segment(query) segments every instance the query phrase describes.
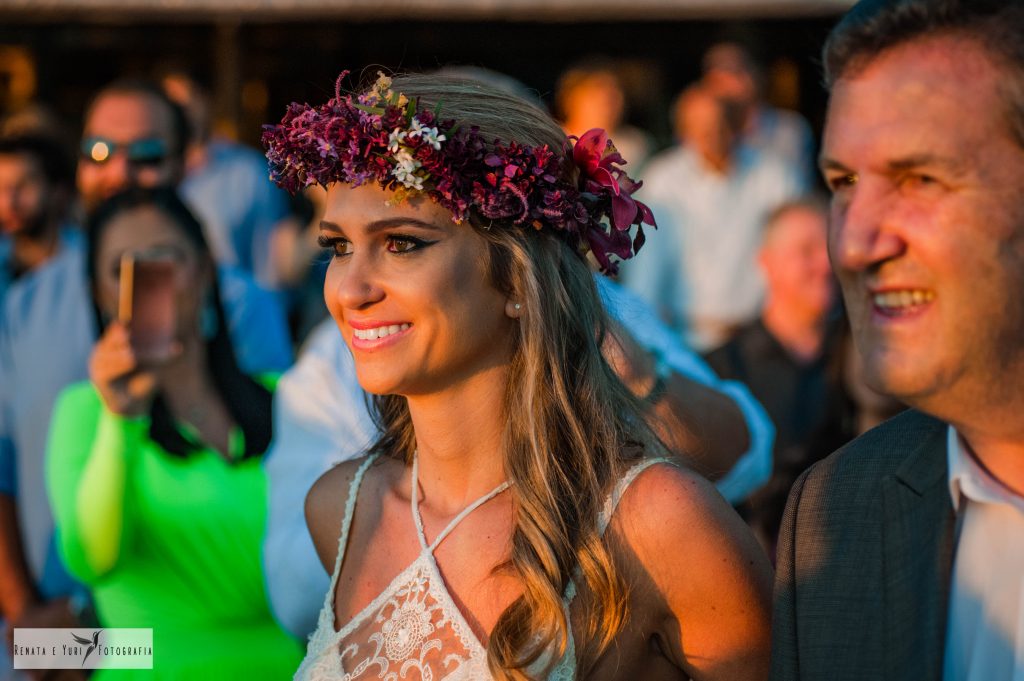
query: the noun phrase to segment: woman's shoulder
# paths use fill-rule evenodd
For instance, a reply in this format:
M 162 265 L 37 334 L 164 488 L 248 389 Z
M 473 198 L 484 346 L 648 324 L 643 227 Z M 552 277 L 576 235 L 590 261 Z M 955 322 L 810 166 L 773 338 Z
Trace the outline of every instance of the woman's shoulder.
M 658 462 L 643 469 L 623 492 L 609 529 L 627 546 L 630 559 L 657 582 L 682 586 L 689 584 L 695 586 L 729 578 L 728 571 L 718 572 L 719 567 L 726 565 L 770 583 L 770 569 L 765 555 L 744 523 L 708 480 L 686 467 L 668 462 Z
M 60 401 L 82 406 L 91 405 L 99 406 L 101 402 L 99 395 L 91 381 L 85 380 L 70 384 L 60 391 L 59 399 Z
M 70 384 L 61 391 L 54 406 L 53 422 L 71 419 L 77 420 L 97 418 L 102 408 L 102 402 L 99 394 L 92 383 L 86 380 Z
M 305 505 L 306 522 L 321 560 L 330 572 L 333 565 L 346 517 L 355 510 L 356 495 L 364 482 L 379 477 L 381 473 L 401 464 L 387 457 L 369 454 L 339 463 L 324 473 L 312 486 L 306 496 Z
M 612 545 L 638 589 L 634 592 L 658 623 L 666 624 L 669 657 L 693 676 L 706 662 L 730 658 L 743 644 L 757 649 L 753 666 L 760 665 L 759 656 L 766 651 L 770 610 L 771 572 L 767 557 L 741 519 L 704 477 L 684 467 L 668 463 L 658 463 L 645 468 L 624 492 L 611 524 Z
M 615 494 L 620 497 L 611 524 L 619 531 L 638 538 L 668 534 L 699 521 L 712 520 L 718 515 L 732 512 L 710 482 L 692 470 L 667 459 L 647 459 L 635 463 L 618 482 Z

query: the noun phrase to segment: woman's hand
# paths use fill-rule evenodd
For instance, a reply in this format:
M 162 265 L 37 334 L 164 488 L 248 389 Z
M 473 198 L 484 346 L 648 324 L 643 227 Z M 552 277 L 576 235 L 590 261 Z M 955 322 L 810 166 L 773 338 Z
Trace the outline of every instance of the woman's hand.
M 156 375 L 152 370 L 141 368 L 130 342 L 128 331 L 120 321 L 114 321 L 106 329 L 93 349 L 89 364 L 89 375 L 103 402 L 110 411 L 121 416 L 132 417 L 146 414 L 158 385 Z

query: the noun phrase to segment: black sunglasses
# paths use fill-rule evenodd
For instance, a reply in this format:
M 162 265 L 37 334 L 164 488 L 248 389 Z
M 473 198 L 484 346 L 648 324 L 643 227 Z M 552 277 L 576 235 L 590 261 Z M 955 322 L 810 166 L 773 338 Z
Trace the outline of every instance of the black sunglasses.
M 108 162 L 119 150 L 123 150 L 128 162 L 140 166 L 156 166 L 163 162 L 168 156 L 168 144 L 160 138 L 148 138 L 126 143 L 116 143 L 106 138 L 93 136 L 83 139 L 80 150 L 82 158 L 98 165 Z

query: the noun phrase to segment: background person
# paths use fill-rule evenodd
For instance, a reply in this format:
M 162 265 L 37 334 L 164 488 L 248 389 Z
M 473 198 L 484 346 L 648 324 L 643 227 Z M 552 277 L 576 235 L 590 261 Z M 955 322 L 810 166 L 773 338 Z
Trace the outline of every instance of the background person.
M 5 541 L 11 546 L 20 541 L 36 586 L 43 589 L 42 597 L 18 621 L 39 627 L 58 626 L 69 617 L 69 605 L 76 617 L 86 603 L 65 597 L 76 590 L 57 554 L 52 535 L 52 517 L 45 493 L 44 458 L 52 408 L 61 389 L 87 378 L 88 359 L 98 333 L 87 282 L 86 245 L 74 220 L 60 215 L 59 248 L 7 287 L 0 322 L 0 440 L 17 470 L 17 521 L 7 518 L 2 527 L 21 527 L 20 539 L 8 531 Z M 184 163 L 184 116 L 159 88 L 142 81 L 118 81 L 97 94 L 86 115 L 76 182 L 83 205 L 92 209 L 112 194 L 135 186 L 150 188 L 180 179 Z M 285 318 L 276 300 L 243 273 L 225 266 L 217 270 L 230 331 L 240 366 L 249 373 L 284 370 L 291 364 L 291 347 Z M 40 186 L 53 223 L 71 192 L 66 178 L 63 185 Z M 0 576 L 12 593 L 25 593 L 27 588 L 14 570 Z M 55 226 L 49 225 L 44 234 L 50 240 Z
M 74 168 L 70 153 L 50 136 L 26 134 L 0 138 L 0 297 L 0 612 L 8 625 L 5 638 L 10 641 L 13 626 L 50 627 L 77 625 L 84 605 L 83 589 L 64 572 L 52 539 L 52 526 L 44 493 L 43 457 L 52 401 L 68 374 L 77 375 L 88 359 L 87 349 L 65 348 L 60 352 L 42 353 L 38 341 L 62 339 L 70 328 L 92 325 L 88 306 L 73 293 L 84 286 L 85 277 L 78 255 L 83 247 L 81 235 L 68 221 L 66 211 L 73 195 Z
M 554 98 L 555 110 L 567 134 L 579 137 L 591 129 L 598 128 L 607 130 L 623 158 L 628 159 L 629 169 L 632 176 L 641 178 L 643 167 L 655 146 L 650 134 L 626 123 L 626 96 L 613 61 L 608 59 L 591 59 L 572 66 L 561 74 L 557 83 Z
M 803 184 L 784 162 L 770 153 L 740 143 L 735 111 L 703 85 L 692 85 L 680 95 L 675 108 L 683 143 L 652 158 L 645 171 L 642 195 L 659 217 L 659 246 L 624 267 L 624 283 L 646 301 L 695 349 L 703 353 L 725 342 L 739 326 L 756 318 L 765 289 L 756 265 L 762 225 L 772 209 L 803 194 Z
M 263 287 L 269 290 L 289 288 L 288 272 L 279 267 L 273 249 L 278 229 L 293 231 L 292 226 L 280 224 L 289 214 L 288 196 L 269 181 L 264 157 L 256 150 L 234 142 L 213 136 L 209 96 L 196 81 L 182 72 L 170 72 L 161 77 L 161 84 L 170 99 L 179 105 L 186 115 L 189 133 L 185 157 L 185 173 L 180 185 L 182 196 L 201 221 L 217 262 L 238 268 L 248 273 Z
M 153 628 L 156 672 L 168 678 L 286 676 L 300 659 L 297 645 L 273 623 L 266 600 L 258 554 L 265 525 L 266 483 L 259 461 L 271 438 L 271 376 L 253 379 L 242 372 L 234 356 L 213 262 L 199 224 L 170 187 L 156 190 L 130 190 L 99 206 L 89 223 L 89 277 L 97 308 L 108 322 L 90 358 L 90 381 L 64 390 L 55 409 L 47 458 L 47 480 L 63 557 L 71 573 L 92 587 L 101 626 Z M 168 359 L 142 360 L 132 342 L 133 330 L 117 320 L 120 286 L 119 270 L 124 254 L 154 255 L 158 252 L 174 262 L 175 344 Z
M 763 68 L 743 45 L 732 42 L 722 42 L 709 47 L 702 59 L 702 82 L 713 94 L 734 106 L 740 118 L 740 134 L 744 143 L 755 148 L 767 151 L 780 158 L 806 183 L 813 179 L 815 148 L 814 139 L 808 122 L 797 112 L 772 106 L 764 100 L 765 76 Z
M 759 319 L 740 328 L 728 342 L 705 357 L 720 377 L 743 382 L 765 407 L 776 429 L 771 480 L 742 504 L 739 509 L 770 556 L 774 557 L 775 541 L 789 489 L 805 468 L 846 442 L 840 438 L 843 415 L 841 377 L 831 367 L 840 351 L 836 326 L 836 293 L 826 245 L 827 215 L 824 204 L 811 198 L 783 204 L 770 215 L 764 228 L 758 262 L 766 284 L 765 302 Z

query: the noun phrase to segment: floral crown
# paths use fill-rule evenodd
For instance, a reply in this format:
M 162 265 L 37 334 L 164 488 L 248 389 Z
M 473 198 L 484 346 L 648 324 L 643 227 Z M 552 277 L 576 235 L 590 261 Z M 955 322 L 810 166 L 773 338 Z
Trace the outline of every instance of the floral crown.
M 592 251 L 603 272 L 615 274 L 618 268 L 612 255 L 624 260 L 633 256 L 644 243 L 643 223 L 656 227 L 650 208 L 630 196 L 640 187 L 617 165 L 625 163 L 603 130 L 595 129 L 578 138 L 568 137 L 564 151 L 580 170 L 577 183 L 566 181 L 562 158 L 546 145 L 531 147 L 512 141 L 487 143 L 477 127 L 462 128 L 456 121 L 439 119 L 443 102 L 432 110 L 419 109 L 417 100 L 391 91 L 391 80 L 382 74 L 366 94 L 341 96 L 341 82 L 349 72 L 345 71 L 337 79 L 335 97 L 317 108 L 292 102 L 280 124 L 264 126 L 262 140 L 267 150 L 271 179 L 292 194 L 308 185 L 341 182 L 357 186 L 372 181 L 395 193 L 395 204 L 412 195 L 423 194 L 450 211 L 458 224 L 474 213 L 487 220 L 500 220 L 537 229 L 552 228 L 583 255 Z

